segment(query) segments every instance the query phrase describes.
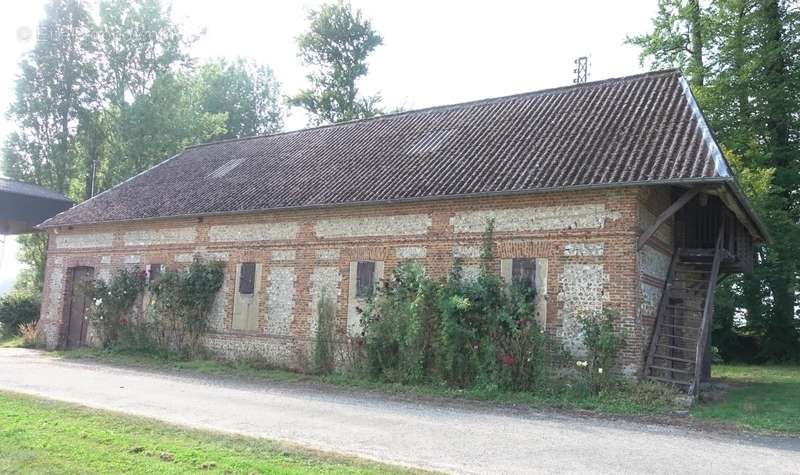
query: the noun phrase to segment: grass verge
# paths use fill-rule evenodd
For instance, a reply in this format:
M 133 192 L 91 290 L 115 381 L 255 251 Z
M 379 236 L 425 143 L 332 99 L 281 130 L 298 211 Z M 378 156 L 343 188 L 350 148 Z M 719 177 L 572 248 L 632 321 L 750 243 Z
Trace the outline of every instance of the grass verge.
M 107 473 L 162 474 L 194 473 L 201 471 L 237 473 L 304 474 L 310 473 L 352 474 L 412 473 L 404 469 L 305 449 L 286 444 L 257 439 L 231 436 L 177 427 L 142 418 L 132 417 L 4 392 L 0 392 L 0 473 Z
M 0 336 L 0 348 L 14 348 L 23 347 L 24 342 L 21 336 L 11 335 L 5 336 Z
M 308 375 L 266 368 L 257 361 L 246 361 L 230 362 L 211 359 L 193 360 L 189 361 L 147 354 L 89 348 L 57 353 L 63 357 L 73 359 L 88 359 L 117 365 L 179 370 L 201 375 L 235 377 L 260 380 L 292 382 L 302 381 L 388 393 L 421 397 L 433 397 L 483 401 L 505 404 L 525 405 L 530 407 L 596 411 L 604 414 L 627 415 L 649 415 L 666 413 L 673 409 L 672 400 L 674 393 L 662 386 L 651 383 L 638 383 L 621 380 L 615 390 L 597 395 L 590 394 L 578 387 L 567 385 L 545 391 L 513 393 L 496 389 L 476 388 L 460 390 L 441 385 L 413 385 L 393 384 L 350 375 L 337 374 L 322 376 Z
M 800 434 L 800 366 L 765 366 L 719 365 L 713 367 L 713 377 L 731 385 L 732 389 L 722 402 L 696 405 L 692 412 L 693 416 L 700 419 L 730 423 L 740 428 Z

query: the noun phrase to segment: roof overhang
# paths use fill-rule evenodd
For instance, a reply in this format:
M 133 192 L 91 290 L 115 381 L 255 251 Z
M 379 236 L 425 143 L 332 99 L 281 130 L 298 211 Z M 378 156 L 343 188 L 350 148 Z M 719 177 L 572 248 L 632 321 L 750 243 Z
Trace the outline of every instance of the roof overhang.
M 59 199 L 11 192 L 0 190 L 0 234 L 7 235 L 14 235 L 35 232 L 39 230 L 36 225 L 63 211 L 72 207 L 73 203 L 65 198 Z

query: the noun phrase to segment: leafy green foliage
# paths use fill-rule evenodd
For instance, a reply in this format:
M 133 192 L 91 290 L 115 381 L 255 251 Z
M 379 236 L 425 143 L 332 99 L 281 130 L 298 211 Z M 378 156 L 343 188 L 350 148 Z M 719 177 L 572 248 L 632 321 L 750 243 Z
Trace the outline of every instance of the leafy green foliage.
M 278 104 L 279 90 L 269 68 L 239 61 L 232 63 L 222 61 L 197 69 L 187 50 L 195 38 L 183 32 L 161 0 L 104 0 L 95 4 L 79 0 L 52 0 L 48 3 L 35 46 L 21 61 L 14 102 L 7 112 L 16 129 L 3 141 L 3 173 L 9 177 L 37 184 L 65 194 L 77 202 L 117 184 L 175 154 L 188 145 L 220 138 L 276 131 L 282 126 L 282 110 Z M 17 286 L 29 292 L 41 292 L 47 236 L 33 235 L 21 237 L 19 259 L 31 267 L 19 279 Z
M 199 84 L 202 109 L 210 114 L 226 114 L 225 132 L 216 135 L 214 139 L 236 138 L 273 133 L 283 129 L 283 109 L 279 83 L 275 78 L 271 68 L 240 59 L 230 62 L 223 59 L 201 66 L 197 78 Z
M 226 115 L 222 113 L 213 114 L 203 110 L 202 93 L 193 78 L 181 75 L 163 75 L 156 80 L 147 94 L 137 97 L 132 104 L 124 106 L 117 110 L 109 110 L 107 114 L 113 114 L 112 140 L 108 144 L 111 155 L 105 171 L 107 180 L 115 184 L 146 169 L 179 152 L 187 146 L 206 141 L 225 133 Z
M 612 370 L 616 365 L 619 353 L 625 343 L 625 336 L 615 329 L 615 322 L 620 318 L 616 311 L 606 310 L 599 314 L 587 315 L 581 318 L 583 343 L 587 351 L 587 360 L 584 365 L 579 365 L 583 370 L 589 390 L 594 393 L 607 390 L 612 382 Z
M 186 271 L 167 271 L 150 287 L 153 294 L 152 312 L 148 323 L 153 326 L 150 330 L 159 348 L 164 351 L 170 351 L 189 356 L 197 355 L 201 350 L 201 338 L 209 329 L 208 316 L 217 293 L 222 285 L 224 277 L 222 263 L 216 262 L 207 263 L 196 259 Z
M 396 267 L 392 280 L 387 281 L 367 307 L 362 318 L 364 326 L 365 353 L 370 374 L 392 382 L 411 383 L 441 381 L 454 388 L 480 387 L 510 390 L 529 390 L 545 378 L 552 345 L 535 320 L 532 289 L 522 283 L 507 285 L 492 271 L 493 253 L 493 226 L 490 222 L 484 237 L 481 271 L 476 280 L 465 279 L 458 261 L 447 280 L 437 281 L 427 277 L 419 263 L 407 262 Z
M 744 190 L 766 223 L 775 242 L 757 248 L 755 271 L 751 274 L 732 276 L 723 283 L 717 293 L 717 306 L 712 338 L 723 358 L 742 358 L 744 354 L 752 354 L 751 361 L 786 361 L 800 359 L 800 320 L 797 313 L 800 270 L 795 254 L 800 242 L 800 163 L 796 158 L 800 152 L 800 141 L 793 131 L 800 128 L 800 57 L 796 54 L 800 47 L 800 8 L 796 3 L 779 1 L 717 0 L 701 4 L 696 0 L 661 0 L 652 32 L 628 40 L 642 49 L 642 59 L 654 67 L 675 66 L 685 68 L 694 92 Z M 753 346 L 753 351 L 742 352 L 743 346 Z
M 91 326 L 97 333 L 103 346 L 107 347 L 116 344 L 119 340 L 125 328 L 130 326 L 135 317 L 134 312 L 134 305 L 146 287 L 146 273 L 138 269 L 122 269 L 112 277 L 108 283 L 102 280 L 92 280 L 83 285 L 82 290 L 92 303 L 87 312 L 87 318 L 91 321 Z
M 406 262 L 396 267 L 393 273 L 393 278 L 385 283 L 378 291 L 376 298 L 368 304 L 362 316 L 364 324 L 364 347 L 369 372 L 375 376 L 381 376 L 390 381 L 408 383 L 424 381 L 435 369 L 434 362 L 434 343 L 437 331 L 435 308 L 438 290 L 436 283 L 426 276 L 422 267 L 417 262 Z
M 323 4 L 319 9 L 310 11 L 308 18 L 310 25 L 308 32 L 298 37 L 299 54 L 305 64 L 316 69 L 306 77 L 312 86 L 291 99 L 291 104 L 305 109 L 312 115 L 311 122 L 316 125 L 372 117 L 380 112 L 376 105 L 381 101 L 379 96 L 360 97 L 357 85 L 357 80 L 368 73 L 367 58 L 376 47 L 382 44 L 382 38 L 372 27 L 371 22 L 363 17 L 359 9 L 354 10 L 349 3 L 341 1 L 334 4 Z
M 40 301 L 38 296 L 22 293 L 24 292 L 12 292 L 0 297 L 0 336 L 7 336 L 20 334 L 20 326 L 36 322 L 39 318 L 40 312 Z
M 317 330 L 315 337 L 313 359 L 314 372 L 322 374 L 329 374 L 334 370 L 335 364 L 335 354 L 334 350 L 336 306 L 334 301 L 330 298 L 327 292 L 323 292 L 320 296 L 316 306 Z

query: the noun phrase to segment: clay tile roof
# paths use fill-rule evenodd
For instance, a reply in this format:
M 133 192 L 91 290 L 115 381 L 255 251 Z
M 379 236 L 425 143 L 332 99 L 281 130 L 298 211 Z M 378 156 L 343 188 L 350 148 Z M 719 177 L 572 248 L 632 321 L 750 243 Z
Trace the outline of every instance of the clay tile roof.
M 145 172 L 45 222 L 44 227 L 144 219 L 377 202 L 411 201 L 446 197 L 571 189 L 590 186 L 732 180 L 729 170 L 681 74 L 675 69 L 542 91 L 388 115 L 380 117 L 291 132 L 193 146 Z

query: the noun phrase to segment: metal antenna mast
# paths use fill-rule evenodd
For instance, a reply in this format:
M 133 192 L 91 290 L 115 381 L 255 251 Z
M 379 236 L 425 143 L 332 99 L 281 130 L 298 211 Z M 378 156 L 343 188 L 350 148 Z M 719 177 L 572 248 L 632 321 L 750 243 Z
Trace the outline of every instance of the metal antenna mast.
M 588 72 L 588 57 L 582 56 L 574 60 L 575 68 L 573 71 L 576 75 L 576 77 L 573 81 L 574 84 L 579 84 L 587 82 Z

